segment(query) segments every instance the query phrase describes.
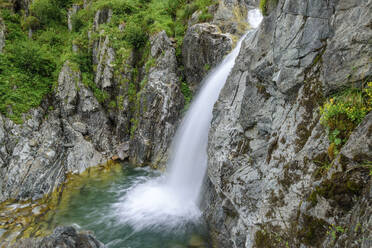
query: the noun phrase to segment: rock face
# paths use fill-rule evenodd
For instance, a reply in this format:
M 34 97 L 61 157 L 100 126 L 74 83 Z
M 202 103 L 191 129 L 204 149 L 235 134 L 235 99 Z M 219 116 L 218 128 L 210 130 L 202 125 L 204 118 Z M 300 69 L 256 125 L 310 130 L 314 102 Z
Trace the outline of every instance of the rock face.
M 92 92 L 81 83 L 80 73 L 71 69 L 70 63 L 66 61 L 59 76 L 59 85 L 56 91 L 56 110 L 39 108 L 29 112 L 30 118 L 22 125 L 18 125 L 5 118 L 0 117 L 0 160 L 1 164 L 0 199 L 5 200 L 10 198 L 17 199 L 38 198 L 50 193 L 63 183 L 68 172 L 81 172 L 90 167 L 106 162 L 113 148 L 108 120 Z
M 94 80 L 95 88 L 83 82 L 79 66 L 66 60 L 58 78 L 58 84 L 51 97 L 45 100 L 41 107 L 24 114 L 24 124 L 17 124 L 0 115 L 0 202 L 8 199 L 21 200 L 32 198 L 37 199 L 49 194 L 62 185 L 68 173 L 80 173 L 90 167 L 105 163 L 111 158 L 129 159 L 139 165 L 149 164 L 156 165 L 164 163 L 167 156 L 167 149 L 174 133 L 184 104 L 183 97 L 179 87 L 180 83 L 177 74 L 177 62 L 173 45 L 165 32 L 159 32 L 151 41 L 151 62 L 138 72 L 142 82 L 128 84 L 135 80 L 132 76 L 134 56 L 129 55 L 124 68 L 114 68 L 113 64 L 116 55 L 107 36 L 102 35 L 96 40 L 91 40 L 93 61 L 95 69 Z M 96 13 L 92 32 L 100 32 L 99 25 L 109 21 L 113 10 L 103 9 Z M 98 101 L 93 89 L 99 90 L 102 94 L 106 94 L 106 99 Z M 133 93 L 131 86 L 138 87 L 139 91 Z M 72 9 L 75 15 L 79 8 Z M 111 106 L 112 101 L 115 106 Z
M 206 23 L 196 24 L 188 28 L 187 32 L 185 36 L 182 48 L 183 62 L 185 69 L 185 74 L 188 82 L 193 89 L 197 89 L 203 78 L 207 73 L 209 69 L 215 66 L 222 61 L 223 57 L 232 49 L 233 42 L 231 37 L 227 34 L 222 34 L 218 26 Z
M 5 45 L 5 26 L 2 19 L 0 17 L 0 53 L 2 53 L 2 51 Z
M 214 17 L 212 23 L 220 27 L 222 32 L 226 33 L 237 34 L 241 35 L 244 34 L 248 26 L 246 21 L 248 5 L 253 6 L 258 6 L 255 1 L 250 0 L 246 1 L 242 0 L 220 0 L 217 8 L 214 14 Z
M 353 83 L 366 82 L 371 76 L 371 46 L 372 32 L 370 28 L 372 4 L 371 0 L 349 1 L 334 1 L 310 0 L 301 2 L 294 0 L 279 0 L 277 5 L 264 20 L 260 27 L 245 39 L 234 68 L 214 108 L 214 115 L 209 136 L 208 158 L 209 156 L 205 216 L 212 230 L 212 235 L 222 247 L 351 247 L 369 247 L 371 238 L 371 182 L 368 169 L 363 168 L 364 161 L 371 161 L 371 132 L 372 114 L 368 114 L 343 147 L 328 173 L 321 177 L 316 176 L 319 168 L 330 162 L 326 156 L 329 143 L 326 130 L 319 123 L 319 107 L 327 95 Z M 336 239 L 326 232 L 339 226 L 345 231 L 335 231 Z M 333 195 L 321 195 L 321 189 L 334 188 Z M 361 185 L 357 189 L 345 188 L 345 184 L 354 185 Z
M 155 166 L 166 161 L 168 148 L 171 140 L 175 132 L 181 110 L 184 104 L 183 97 L 180 91 L 180 82 L 177 76 L 177 65 L 175 51 L 170 40 L 164 31 L 151 38 L 151 56 L 154 64 L 149 69 L 148 73 L 145 77 L 145 85 L 140 92 L 139 106 L 139 110 L 136 115 L 140 117 L 131 142 L 132 149 L 131 150 L 134 161 L 141 164 L 152 161 Z
M 95 237 L 91 234 L 86 232 L 79 233 L 72 227 L 57 227 L 54 231 L 52 235 L 46 237 L 41 239 L 25 239 L 21 240 L 10 246 L 10 247 L 15 248 L 52 248 L 56 247 L 67 248 L 105 248 L 106 246 L 99 241 L 95 239 Z

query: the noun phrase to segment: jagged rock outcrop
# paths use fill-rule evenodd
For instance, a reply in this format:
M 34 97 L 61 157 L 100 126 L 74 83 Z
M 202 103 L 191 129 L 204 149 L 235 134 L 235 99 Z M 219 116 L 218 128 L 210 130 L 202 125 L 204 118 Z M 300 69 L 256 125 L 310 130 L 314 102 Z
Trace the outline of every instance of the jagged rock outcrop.
M 40 197 L 44 194 L 49 193 L 64 181 L 64 163 L 63 158 L 64 156 L 61 123 L 57 116 L 57 113 L 51 113 L 45 122 L 42 121 L 46 113 L 43 109 L 39 108 L 29 112 L 30 118 L 22 125 L 18 125 L 3 117 L 0 117 L 1 164 L 0 197 L 1 201 L 11 198 L 16 199 L 22 199 L 32 197 Z
M 131 151 L 133 159 L 137 163 L 143 164 L 152 161 L 153 165 L 164 163 L 167 157 L 167 150 L 171 140 L 175 132 L 183 104 L 183 97 L 180 91 L 180 82 L 177 76 L 177 64 L 174 47 L 164 31 L 163 31 L 151 38 L 151 56 L 154 63 L 149 70 L 147 75 L 145 75 L 145 85 L 139 93 L 140 94 L 138 115 L 138 123 L 131 142 Z
M 81 172 L 86 168 L 102 163 L 105 156 L 112 155 L 116 142 L 111 130 L 110 122 L 104 110 L 94 96 L 91 90 L 82 83 L 80 72 L 72 69 L 69 62 L 66 62 L 60 73 L 59 80 L 59 85 L 57 89 L 56 96 L 57 105 L 60 109 L 66 138 L 70 147 L 67 159 L 67 168 L 78 167 L 78 171 Z
M 0 16 L 0 53 L 2 53 L 2 51 L 5 45 L 5 26 L 2 19 L 1 18 Z
M 71 69 L 70 62 L 66 62 L 59 76 L 59 84 L 56 90 L 56 97 L 55 110 L 51 109 L 46 110 L 40 107 L 29 112 L 24 124 L 16 124 L 4 117 L 0 116 L 0 157 L 1 165 L 0 200 L 14 199 L 40 198 L 45 194 L 49 194 L 63 183 L 68 172 L 81 172 L 90 167 L 106 162 L 112 154 L 113 150 L 112 135 L 110 131 L 109 121 L 93 94 L 87 87 L 82 84 L 80 73 Z
M 93 23 L 93 30 L 96 31 L 98 30 L 100 24 L 106 23 L 110 22 L 113 12 L 112 9 L 107 8 L 103 8 L 103 9 L 98 10 L 95 15 L 95 17 Z
M 113 79 L 114 70 L 113 65 L 115 57 L 115 52 L 113 48 L 109 47 L 109 39 L 107 35 L 106 37 L 102 37 L 96 42 L 93 43 L 95 44 L 94 51 L 93 60 L 97 67 L 95 77 L 95 83 L 99 88 L 103 90 L 108 91 L 113 89 L 115 85 L 114 78 Z
M 79 4 L 73 4 L 71 8 L 68 11 L 67 16 L 68 28 L 71 32 L 73 28 L 73 26 L 72 20 L 73 16 L 83 7 Z
M 371 178 L 367 169 L 363 167 L 363 161 L 371 159 L 370 129 L 372 114 L 367 115 L 341 151 L 333 166 L 341 171 L 329 170 L 327 176 L 317 177 L 317 172 L 324 163 L 329 163 L 327 156 L 329 144 L 326 130 L 319 122 L 319 107 L 329 93 L 337 91 L 348 85 L 357 85 L 371 78 L 370 66 L 372 30 L 370 29 L 372 0 L 350 1 L 334 1 L 310 0 L 301 2 L 294 0 L 279 0 L 276 8 L 272 6 L 272 10 L 257 30 L 246 38 L 234 68 L 214 108 L 214 115 L 209 136 L 208 157 L 209 155 L 205 216 L 212 230 L 212 235 L 222 247 L 317 247 L 367 247 L 371 236 L 371 220 L 368 208 L 371 203 Z M 335 239 L 327 231 L 340 225 L 347 229 L 342 236 L 338 232 Z M 333 195 L 317 194 L 318 190 L 327 187 L 332 188 Z M 344 186 L 349 183 L 359 185 L 356 190 Z M 356 226 L 362 226 L 359 231 L 355 231 Z
M 197 89 L 203 78 L 207 73 L 210 68 L 212 68 L 222 61 L 223 57 L 232 49 L 233 42 L 230 35 L 221 33 L 221 31 L 218 26 L 207 23 L 203 23 L 201 24 L 196 24 L 188 28 L 187 32 L 184 39 L 182 48 L 183 62 L 185 69 L 185 73 L 188 83 L 193 89 Z
M 72 227 L 57 227 L 52 234 L 46 237 L 42 238 L 27 239 L 23 239 L 10 246 L 12 248 L 53 248 L 57 247 L 64 248 L 105 248 L 106 246 L 95 238 L 91 233 L 87 232 L 78 232 Z

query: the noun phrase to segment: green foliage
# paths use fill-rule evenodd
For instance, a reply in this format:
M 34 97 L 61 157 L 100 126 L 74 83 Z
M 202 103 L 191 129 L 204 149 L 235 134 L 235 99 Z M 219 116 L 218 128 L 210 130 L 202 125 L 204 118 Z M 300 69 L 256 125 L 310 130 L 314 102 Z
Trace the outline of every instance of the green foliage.
M 28 16 L 27 18 L 26 16 L 24 23 L 23 22 L 22 27 L 26 30 L 30 29 L 34 30 L 40 27 L 40 23 L 39 19 L 33 16 Z
M 28 38 L 26 29 L 30 27 L 35 28 L 37 24 L 37 17 L 30 16 L 25 19 L 18 14 L 7 10 L 1 10 L 1 14 L 5 22 L 7 29 L 6 38 L 6 45 L 4 49 L 4 53 L 0 55 L 0 112 L 18 123 L 22 122 L 21 116 L 31 108 L 39 106 L 42 100 L 47 94 L 51 92 L 52 87 L 55 83 L 62 63 L 60 54 L 64 51 L 66 46 L 69 42 L 66 28 L 59 26 L 53 25 L 45 30 L 39 30 L 34 32 L 32 40 Z
M 0 57 L 0 112 L 5 115 L 11 118 L 19 124 L 21 121 L 21 114 L 29 110 L 30 108 L 39 106 L 45 94 L 49 93 L 51 89 L 53 77 L 53 72 L 56 66 L 51 57 L 51 55 L 36 43 L 31 41 L 7 45 L 6 49 L 6 53 Z
M 72 30 L 75 32 L 79 32 L 84 25 L 84 22 L 82 17 L 79 13 L 82 13 L 80 12 L 78 13 L 73 15 L 71 18 Z
M 181 84 L 181 91 L 183 95 L 185 100 L 185 104 L 189 104 L 191 101 L 192 97 L 192 93 L 187 83 L 183 82 Z
M 128 22 L 124 30 L 124 38 L 131 46 L 135 48 L 139 48 L 143 46 L 148 38 L 147 34 L 145 33 L 143 28 L 135 23 L 133 22 Z
M 363 119 L 372 108 L 372 89 L 372 83 L 369 83 L 366 89 L 362 90 L 356 89 L 349 89 L 331 98 L 320 108 L 321 118 L 321 124 L 328 128 L 329 134 L 329 139 L 337 148 L 343 145 L 347 140 L 349 136 L 354 129 Z
M 30 6 L 30 9 L 31 15 L 35 17 L 39 20 L 42 25 L 47 25 L 53 22 L 58 22 L 62 20 L 64 14 L 61 10 L 60 5 L 63 1 L 49 0 L 34 0 Z
M 181 91 L 184 97 L 185 103 L 184 102 L 184 107 L 182 111 L 182 113 L 185 113 L 188 109 L 190 105 L 192 97 L 192 92 L 189 87 L 187 83 L 186 82 L 182 82 L 181 85 Z
M 327 232 L 328 235 L 332 235 L 330 236 L 334 239 L 332 240 L 336 240 L 338 236 L 343 234 L 343 233 L 347 232 L 348 229 L 346 228 L 341 227 L 343 226 L 337 226 L 333 224 L 327 228 L 329 228 L 329 230 Z
M 266 5 L 267 0 L 260 0 L 259 6 L 259 10 L 260 9 L 262 14 L 265 15 L 267 15 L 266 8 L 267 8 Z
M 131 122 L 130 135 L 132 137 L 134 136 L 135 130 L 136 132 L 138 125 L 138 121 L 139 123 L 138 119 L 133 118 L 129 121 Z

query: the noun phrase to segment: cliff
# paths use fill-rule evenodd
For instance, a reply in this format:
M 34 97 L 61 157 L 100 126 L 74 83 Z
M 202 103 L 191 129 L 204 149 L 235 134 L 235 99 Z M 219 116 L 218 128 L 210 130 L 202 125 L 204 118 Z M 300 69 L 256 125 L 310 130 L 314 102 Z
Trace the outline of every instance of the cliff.
M 371 144 L 372 113 L 357 121 L 346 118 L 350 109 L 344 112 L 341 105 L 356 101 L 358 95 L 371 79 L 371 5 L 371 1 L 280 0 L 276 1 L 261 1 L 261 7 L 266 15 L 260 27 L 248 36 L 245 40 L 234 68 L 214 108 L 214 115 L 209 135 L 207 188 L 206 193 L 205 213 L 218 247 L 369 247 L 371 239 L 371 180 L 370 167 L 372 156 Z M 340 107 L 334 114 L 330 112 L 336 105 Z

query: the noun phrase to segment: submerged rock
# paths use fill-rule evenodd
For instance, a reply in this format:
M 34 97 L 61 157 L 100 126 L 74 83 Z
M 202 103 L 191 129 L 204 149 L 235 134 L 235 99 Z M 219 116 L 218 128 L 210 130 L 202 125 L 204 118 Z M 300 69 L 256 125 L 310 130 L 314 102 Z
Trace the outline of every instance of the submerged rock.
M 9 247 L 16 248 L 53 248 L 57 247 L 64 248 L 105 248 L 106 246 L 95 238 L 92 233 L 86 232 L 77 232 L 75 228 L 71 227 L 57 227 L 51 235 L 44 238 L 22 239 Z

